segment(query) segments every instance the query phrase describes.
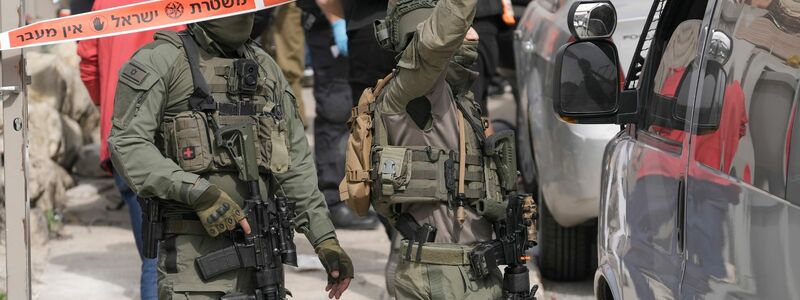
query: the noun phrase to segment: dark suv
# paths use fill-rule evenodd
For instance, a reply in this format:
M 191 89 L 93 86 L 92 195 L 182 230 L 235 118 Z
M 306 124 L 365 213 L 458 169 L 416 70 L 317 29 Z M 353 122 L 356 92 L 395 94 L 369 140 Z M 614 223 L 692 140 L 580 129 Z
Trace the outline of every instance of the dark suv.
M 620 124 L 623 128 L 606 146 L 603 161 L 598 243 L 599 267 L 595 277 L 596 296 L 602 299 L 672 299 L 676 298 L 749 299 L 800 299 L 800 259 L 793 258 L 800 250 L 800 126 L 794 126 L 800 102 L 800 3 L 795 0 L 658 0 L 653 3 L 624 85 L 619 85 L 620 64 L 614 44 L 609 41 L 616 22 L 612 3 L 605 1 L 582 1 L 571 6 L 569 25 L 575 41 L 561 48 L 557 54 L 554 109 L 566 121 L 585 124 Z

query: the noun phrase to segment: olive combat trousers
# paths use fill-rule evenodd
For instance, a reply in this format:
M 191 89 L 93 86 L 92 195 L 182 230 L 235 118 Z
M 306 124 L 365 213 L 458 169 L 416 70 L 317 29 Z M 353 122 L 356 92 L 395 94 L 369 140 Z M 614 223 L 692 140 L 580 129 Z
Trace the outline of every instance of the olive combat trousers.
M 412 248 L 412 261 L 406 260 L 406 249 L 405 244 L 399 251 L 398 263 L 395 275 L 395 296 L 397 300 L 415 299 L 436 300 L 482 300 L 497 299 L 502 296 L 502 276 L 499 268 L 482 280 L 470 280 L 470 266 L 464 262 L 457 264 L 438 264 L 433 261 L 441 262 L 443 260 L 432 259 L 428 262 L 424 259 L 418 262 L 413 258 L 417 247 Z M 449 245 L 456 247 L 461 247 L 468 253 L 468 246 Z
M 206 282 L 202 280 L 194 260 L 200 256 L 231 245 L 230 241 L 224 234 L 214 238 L 207 236 L 183 234 L 170 237 L 160 243 L 158 267 L 158 279 L 159 299 L 163 300 L 178 299 L 196 300 L 217 299 L 226 294 L 236 292 L 252 293 L 254 286 L 253 272 L 249 269 L 241 269 L 222 274 Z

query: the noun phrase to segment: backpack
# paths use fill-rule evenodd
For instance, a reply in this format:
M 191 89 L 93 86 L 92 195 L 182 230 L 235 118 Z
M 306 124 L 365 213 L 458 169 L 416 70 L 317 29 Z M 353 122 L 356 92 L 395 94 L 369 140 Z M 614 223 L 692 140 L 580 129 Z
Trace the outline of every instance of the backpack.
M 365 89 L 359 99 L 358 105 L 352 109 L 351 116 L 347 123 L 350 134 L 346 146 L 345 175 L 339 186 L 340 197 L 358 216 L 367 216 L 370 206 L 371 189 L 372 179 L 370 172 L 372 165 L 373 127 L 373 113 L 375 109 L 376 101 L 382 90 L 394 77 L 394 72 L 377 82 L 376 87 Z

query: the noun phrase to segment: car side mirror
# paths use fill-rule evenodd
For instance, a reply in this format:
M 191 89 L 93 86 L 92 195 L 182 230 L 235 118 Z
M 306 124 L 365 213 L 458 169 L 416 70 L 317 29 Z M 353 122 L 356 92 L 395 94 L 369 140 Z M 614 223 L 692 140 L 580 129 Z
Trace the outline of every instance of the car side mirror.
M 576 123 L 613 124 L 617 121 L 616 115 L 620 107 L 619 97 L 621 86 L 621 80 L 619 62 L 617 50 L 614 44 L 607 40 L 588 40 L 575 42 L 562 47 L 557 54 L 556 58 L 554 88 L 554 110 L 566 121 Z
M 602 39 L 611 37 L 615 30 L 617 19 L 616 11 L 612 3 L 608 1 L 577 1 L 571 6 L 568 15 L 568 27 L 571 33 L 575 38 L 580 40 L 591 39 Z
M 716 29 L 712 34 L 707 53 L 705 75 L 703 79 L 705 83 L 701 92 L 698 108 L 699 112 L 696 129 L 698 135 L 706 134 L 714 132 L 719 128 L 720 124 L 723 104 L 727 87 L 728 75 L 724 67 L 731 55 L 733 47 L 733 41 L 729 35 Z

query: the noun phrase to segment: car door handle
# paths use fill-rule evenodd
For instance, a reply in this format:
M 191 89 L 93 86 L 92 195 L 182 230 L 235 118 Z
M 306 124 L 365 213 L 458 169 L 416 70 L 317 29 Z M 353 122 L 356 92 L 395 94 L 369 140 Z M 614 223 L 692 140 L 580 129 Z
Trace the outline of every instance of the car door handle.
M 677 210 L 677 217 L 676 223 L 677 236 L 678 248 L 679 254 L 683 252 L 685 248 L 685 220 L 686 198 L 686 181 L 685 177 L 680 177 L 678 183 Z

